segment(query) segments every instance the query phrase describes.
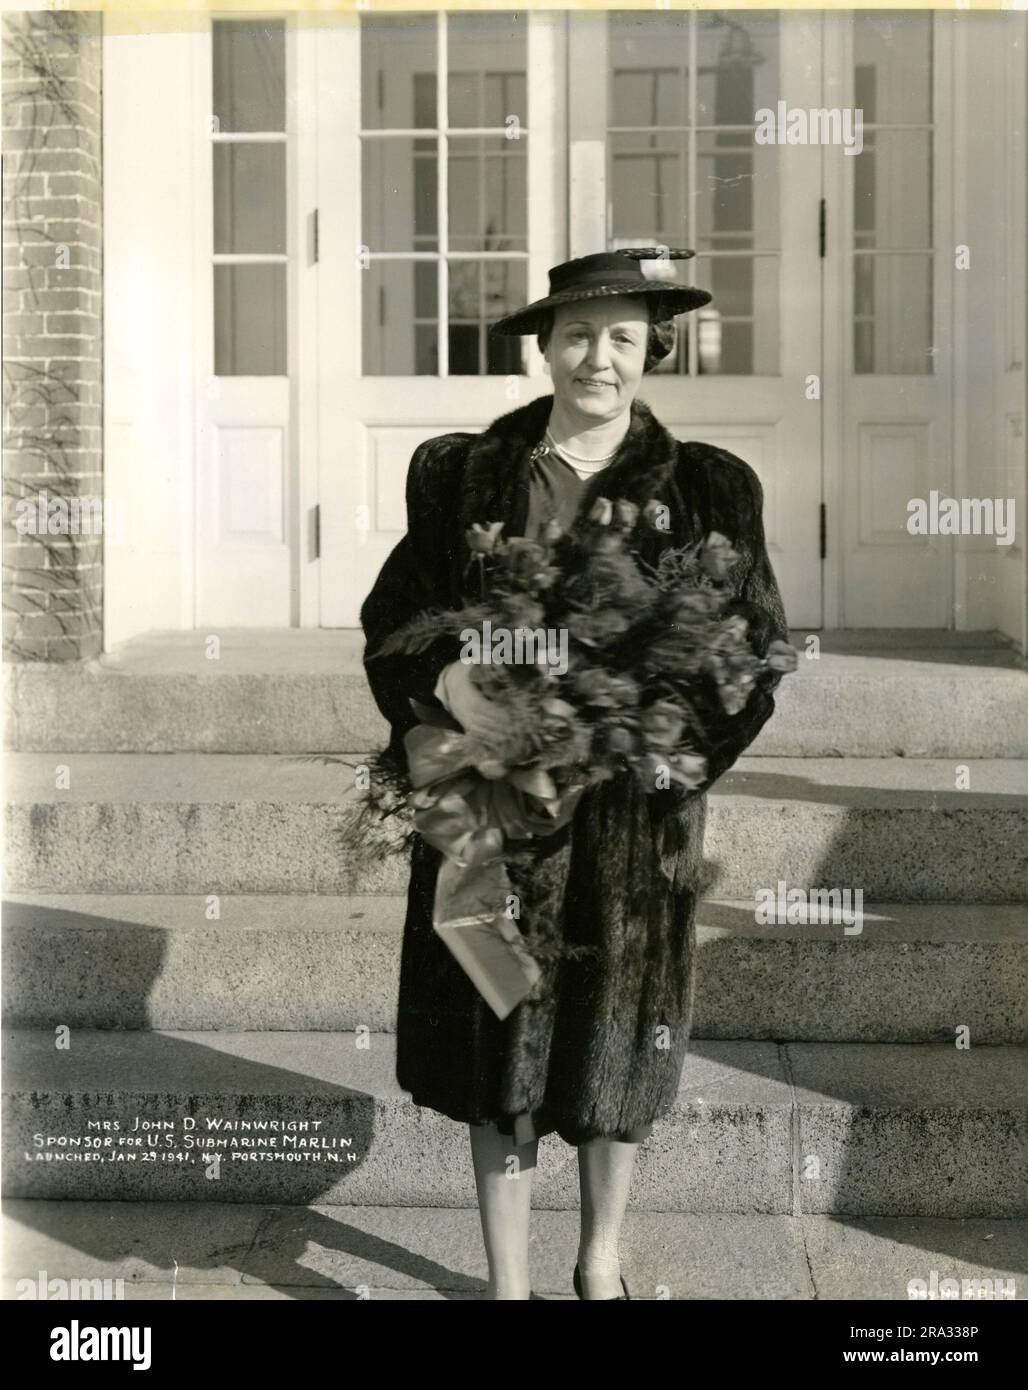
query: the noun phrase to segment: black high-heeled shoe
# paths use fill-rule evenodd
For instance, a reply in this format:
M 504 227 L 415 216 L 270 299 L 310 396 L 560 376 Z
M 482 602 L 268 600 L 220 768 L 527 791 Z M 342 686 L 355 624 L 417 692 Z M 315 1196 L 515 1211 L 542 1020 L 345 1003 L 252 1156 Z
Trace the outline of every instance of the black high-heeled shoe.
M 581 1278 L 578 1264 L 576 1263 L 573 1276 L 573 1285 L 575 1293 L 579 1299 L 584 1300 Z M 631 1301 L 631 1297 L 623 1276 L 621 1276 L 621 1285 L 624 1291 L 623 1295 L 621 1295 L 609 1300 L 587 1300 L 590 1301 Z

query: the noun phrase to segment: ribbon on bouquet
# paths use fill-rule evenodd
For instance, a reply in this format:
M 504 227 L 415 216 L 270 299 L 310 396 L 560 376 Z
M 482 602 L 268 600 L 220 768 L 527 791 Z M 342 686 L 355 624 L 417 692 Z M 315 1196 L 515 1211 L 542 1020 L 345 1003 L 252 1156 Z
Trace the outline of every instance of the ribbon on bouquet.
M 415 789 L 410 798 L 416 831 L 445 856 L 438 873 L 433 910 L 433 927 L 498 1018 L 504 1019 L 540 979 L 541 969 L 527 949 L 518 926 L 507 913 L 507 901 L 512 889 L 503 858 L 506 842 L 554 833 L 571 819 L 584 787 L 576 787 L 560 792 L 545 769 L 508 769 L 494 763 L 482 763 L 489 775 L 477 769 L 474 759 L 482 750 L 470 736 L 450 726 L 422 723 L 409 730 L 404 739 L 411 781 Z

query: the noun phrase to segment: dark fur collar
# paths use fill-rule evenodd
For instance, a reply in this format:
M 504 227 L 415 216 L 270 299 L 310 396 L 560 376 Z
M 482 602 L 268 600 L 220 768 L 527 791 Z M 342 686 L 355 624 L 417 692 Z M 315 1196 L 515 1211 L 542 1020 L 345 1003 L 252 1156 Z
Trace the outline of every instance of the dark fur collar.
M 505 521 L 504 535 L 523 535 L 527 516 L 532 451 L 542 440 L 554 399 L 551 392 L 498 417 L 483 433 L 472 437 L 466 457 L 460 513 L 460 537 L 475 522 Z M 674 472 L 679 456 L 680 443 L 660 424 L 646 403 L 636 397 L 632 404 L 629 428 L 612 464 L 588 482 L 583 492 L 582 515 L 587 511 L 595 497 L 624 498 L 642 504 L 654 497 L 672 504 L 677 500 Z

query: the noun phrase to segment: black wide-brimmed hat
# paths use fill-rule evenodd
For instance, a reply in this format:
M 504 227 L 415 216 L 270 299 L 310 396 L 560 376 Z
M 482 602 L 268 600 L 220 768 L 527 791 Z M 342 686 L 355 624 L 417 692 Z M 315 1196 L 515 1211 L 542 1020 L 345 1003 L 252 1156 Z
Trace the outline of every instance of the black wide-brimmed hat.
M 665 279 L 646 275 L 641 264 L 644 260 L 665 261 L 691 258 L 696 254 L 693 250 L 652 246 L 627 248 L 587 255 L 555 266 L 549 270 L 550 293 L 491 325 L 490 332 L 510 336 L 538 333 L 545 326 L 551 310 L 562 303 L 621 295 L 642 295 L 651 301 L 651 320 L 665 319 L 706 305 L 713 298 L 709 292 L 693 287 L 674 284 Z

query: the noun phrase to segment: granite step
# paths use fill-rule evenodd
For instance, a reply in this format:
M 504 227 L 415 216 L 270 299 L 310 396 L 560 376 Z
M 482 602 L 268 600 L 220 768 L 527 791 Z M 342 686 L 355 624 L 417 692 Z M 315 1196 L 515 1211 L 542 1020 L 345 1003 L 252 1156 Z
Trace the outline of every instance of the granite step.
M 385 1034 L 71 1031 L 57 1035 L 50 1028 L 4 1034 L 4 1195 L 39 1200 L 266 1202 L 355 1206 L 468 1207 L 476 1203 L 466 1126 L 415 1103 L 396 1085 L 394 1039 Z M 698 1041 L 687 1056 L 677 1102 L 640 1153 L 629 1204 L 636 1210 L 747 1214 L 1014 1218 L 1028 1215 L 1028 1049 L 1022 1046 L 956 1048 L 939 1044 L 834 1044 Z M 540 1208 L 576 1210 L 579 1203 L 576 1152 L 553 1134 L 541 1140 L 532 1200 Z M 225 1121 L 267 1122 L 264 1130 L 226 1130 Z M 214 1149 L 215 1141 L 251 1141 Z
M 357 630 L 234 629 L 221 632 L 218 660 L 212 660 L 206 631 L 149 632 L 87 663 L 10 663 L 4 669 L 9 747 L 23 751 L 200 752 L 274 753 L 373 748 L 383 743 L 387 730 L 368 689 L 362 668 L 363 635 Z M 1028 757 L 1028 680 L 1017 652 L 997 634 L 905 631 L 790 633 L 801 658 L 798 671 L 781 682 L 775 715 L 752 747 L 751 754 L 781 757 Z
M 12 753 L 7 757 L 6 888 L 15 891 L 70 893 L 394 893 L 403 891 L 407 867 L 400 856 L 355 852 L 344 841 L 358 804 L 350 767 L 317 761 L 318 756 L 52 753 Z M 1028 896 L 1028 761 L 984 759 L 957 765 L 945 759 L 786 759 L 745 757 L 718 782 L 710 797 L 706 852 L 712 863 L 709 890 L 728 898 L 748 898 L 760 887 L 774 888 L 778 881 L 810 887 L 861 890 L 865 901 L 1023 902 Z
M 397 981 L 406 898 L 400 895 L 225 895 L 215 921 L 204 896 L 139 894 L 89 895 L 7 894 L 3 916 L 3 1016 L 8 1026 L 250 1031 L 395 1030 Z M 858 933 L 843 925 L 756 925 L 753 900 L 713 899 L 701 903 L 697 917 L 697 974 L 693 1034 L 697 1038 L 833 1041 L 947 1041 L 964 1024 L 975 1043 L 1028 1042 L 1028 912 L 1023 905 L 866 904 Z

